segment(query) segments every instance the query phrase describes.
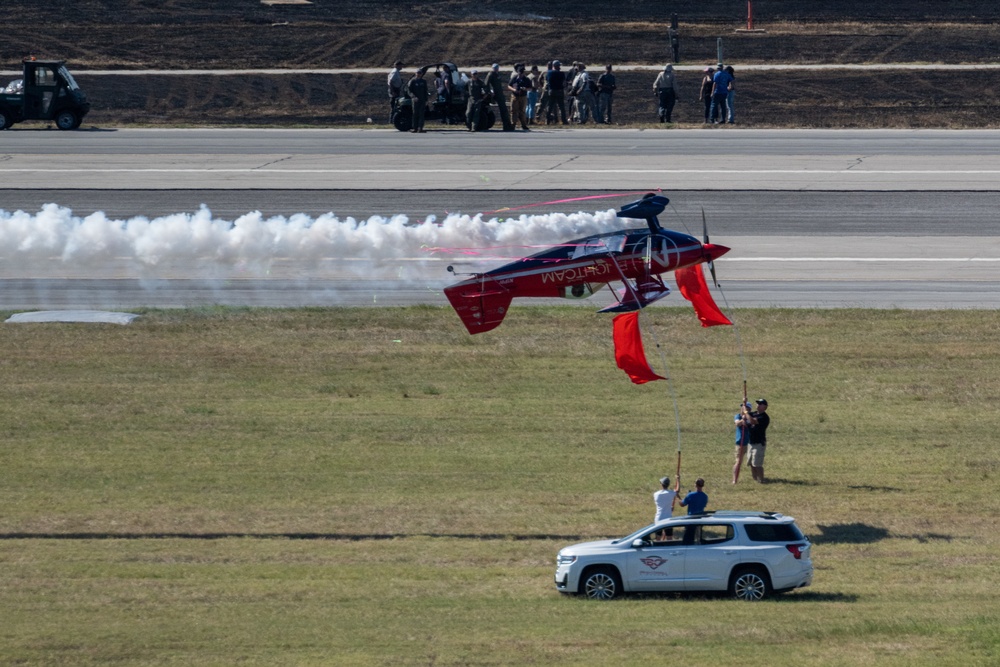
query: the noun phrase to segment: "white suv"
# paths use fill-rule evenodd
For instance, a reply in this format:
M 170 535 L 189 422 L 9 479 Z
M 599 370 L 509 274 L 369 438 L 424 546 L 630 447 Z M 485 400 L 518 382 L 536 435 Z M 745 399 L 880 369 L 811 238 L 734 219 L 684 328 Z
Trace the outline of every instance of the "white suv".
M 607 600 L 626 592 L 657 591 L 727 591 L 737 599 L 753 601 L 763 599 L 771 594 L 811 585 L 813 573 L 809 542 L 796 525 L 793 518 L 770 512 L 717 511 L 693 516 L 677 516 L 646 527 L 620 539 L 581 543 L 563 548 L 558 554 L 555 584 L 560 593 L 583 593 L 589 598 Z

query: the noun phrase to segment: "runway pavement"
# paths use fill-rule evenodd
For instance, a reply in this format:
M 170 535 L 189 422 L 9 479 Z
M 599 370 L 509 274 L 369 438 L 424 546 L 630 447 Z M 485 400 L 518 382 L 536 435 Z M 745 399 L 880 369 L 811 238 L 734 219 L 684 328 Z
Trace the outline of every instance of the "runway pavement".
M 384 130 L 113 130 L 104 132 L 10 131 L 2 133 L 0 209 L 36 212 L 47 202 L 69 207 L 81 218 L 99 210 L 116 219 L 194 211 L 204 202 L 216 219 L 231 220 L 256 209 L 268 216 L 317 215 L 329 212 L 357 219 L 401 213 L 416 221 L 458 211 L 502 218 L 534 213 L 609 210 L 629 198 L 516 207 L 594 195 L 660 189 L 673 200 L 663 224 L 699 235 L 704 207 L 714 241 L 734 248 L 718 265 L 725 297 L 732 306 L 962 308 L 1000 308 L 1000 245 L 996 234 L 1000 188 L 1000 132 L 900 131 L 560 131 L 477 135 L 447 130 L 417 136 Z M 57 255 L 28 264 L 12 260 L 10 244 L 0 264 L 0 309 L 174 307 L 200 304 L 297 305 L 445 303 L 439 289 L 451 279 L 439 261 L 423 258 L 408 267 L 408 280 L 385 279 L 385 266 L 369 275 L 331 261 L 312 267 L 289 266 L 278 258 L 265 275 L 230 270 L 199 273 L 204 264 L 137 268 L 127 255 L 82 271 Z M 678 306 L 679 296 L 663 300 Z

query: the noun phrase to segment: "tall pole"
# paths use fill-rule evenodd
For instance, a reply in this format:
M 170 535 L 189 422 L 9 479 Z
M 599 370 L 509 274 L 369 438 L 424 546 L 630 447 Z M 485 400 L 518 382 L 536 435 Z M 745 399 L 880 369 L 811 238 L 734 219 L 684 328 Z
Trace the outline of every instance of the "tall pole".
M 753 31 L 753 17 L 752 0 L 747 1 L 748 8 L 747 31 Z
M 717 49 L 718 61 L 717 61 L 720 66 L 724 64 L 723 53 L 723 41 L 720 36 L 717 40 Z

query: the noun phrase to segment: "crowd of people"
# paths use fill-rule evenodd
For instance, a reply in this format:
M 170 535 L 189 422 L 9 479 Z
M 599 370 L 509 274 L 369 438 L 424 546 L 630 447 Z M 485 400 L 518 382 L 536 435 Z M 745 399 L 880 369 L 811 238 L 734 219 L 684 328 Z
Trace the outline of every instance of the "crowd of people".
M 499 64 L 494 63 L 484 77 L 475 68 L 466 75 L 447 65 L 437 65 L 432 86 L 425 78 L 428 68 L 421 68 L 404 83 L 403 62 L 397 60 L 388 76 L 388 93 L 390 101 L 390 122 L 400 97 L 411 98 L 413 109 L 412 132 L 424 132 L 424 112 L 429 101 L 441 105 L 465 104 L 465 125 L 471 132 L 484 128 L 483 119 L 492 105 L 496 105 L 504 131 L 529 130 L 531 125 L 585 124 L 592 120 L 596 124 L 612 124 L 617 81 L 611 64 L 605 65 L 600 76 L 592 76 L 584 63 L 575 62 L 565 71 L 559 59 L 548 62 L 544 74 L 537 65 L 516 64 L 507 76 L 501 73 Z M 709 67 L 705 69 L 698 100 L 704 103 L 705 123 L 734 123 L 735 76 L 733 67 L 719 64 L 717 69 Z M 668 63 L 653 81 L 653 94 L 657 101 L 660 123 L 672 123 L 673 110 L 679 98 L 677 79 L 673 66 Z

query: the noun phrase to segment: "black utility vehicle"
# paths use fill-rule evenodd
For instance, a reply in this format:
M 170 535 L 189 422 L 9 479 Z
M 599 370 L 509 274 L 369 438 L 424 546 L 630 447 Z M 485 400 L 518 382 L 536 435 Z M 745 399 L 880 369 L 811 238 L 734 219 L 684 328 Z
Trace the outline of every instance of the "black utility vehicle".
M 425 122 L 438 121 L 450 125 L 467 125 L 466 113 L 468 97 L 468 78 L 452 63 L 436 63 L 424 67 L 427 73 L 425 76 L 431 95 L 425 111 Z M 404 95 L 398 98 L 392 113 L 392 123 L 398 131 L 409 131 L 412 127 L 413 115 L 412 100 Z M 487 130 L 494 125 L 496 118 L 495 112 L 487 106 L 479 115 L 478 131 Z M 436 83 L 437 77 L 447 77 L 451 84 L 451 96 L 439 95 Z
M 30 58 L 23 60 L 23 79 L 12 81 L 6 88 L 0 89 L 0 130 L 6 129 L 15 123 L 27 120 L 55 120 L 56 126 L 62 130 L 77 129 L 90 108 L 89 102 L 62 61 L 52 60 L 38 60 Z

